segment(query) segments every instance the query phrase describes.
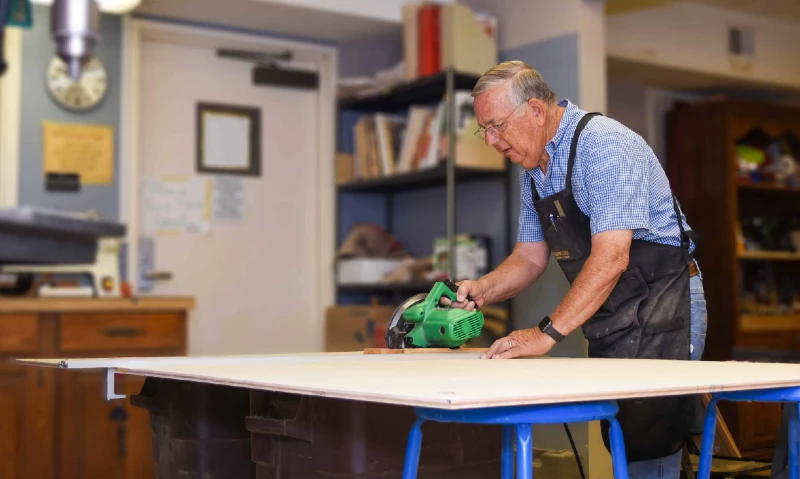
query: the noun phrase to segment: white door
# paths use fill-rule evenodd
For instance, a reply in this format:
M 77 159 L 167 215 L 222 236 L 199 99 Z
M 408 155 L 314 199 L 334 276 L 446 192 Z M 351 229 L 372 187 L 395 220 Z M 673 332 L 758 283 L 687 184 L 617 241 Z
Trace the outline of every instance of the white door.
M 200 101 L 261 108 L 261 177 L 242 177 L 244 212 L 243 220 L 218 221 L 211 217 L 206 234 L 154 235 L 154 270 L 171 273 L 172 279 L 155 281 L 149 295 L 192 295 L 197 303 L 189 324 L 189 355 L 232 354 L 261 354 L 314 351 L 323 320 L 311 297 L 318 274 L 314 264 L 319 210 L 316 186 L 318 154 L 318 91 L 252 85 L 252 63 L 217 57 L 215 44 L 201 47 L 145 39 L 141 45 L 140 70 L 139 178 L 141 187 L 148 181 L 210 179 L 214 176 L 196 172 L 196 104 Z M 144 227 L 147 215 L 145 188 L 141 188 L 138 213 Z

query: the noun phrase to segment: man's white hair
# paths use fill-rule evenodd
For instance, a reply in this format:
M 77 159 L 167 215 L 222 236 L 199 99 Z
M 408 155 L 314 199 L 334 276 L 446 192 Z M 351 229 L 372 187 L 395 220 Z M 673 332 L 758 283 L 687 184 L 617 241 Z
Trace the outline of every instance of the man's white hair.
M 493 87 L 510 81 L 510 87 L 508 91 L 509 99 L 515 108 L 532 97 L 538 99 L 550 107 L 557 102 L 557 96 L 548 86 L 541 75 L 529 65 L 521 61 L 506 61 L 495 66 L 482 75 L 476 84 L 471 95 L 475 97 Z

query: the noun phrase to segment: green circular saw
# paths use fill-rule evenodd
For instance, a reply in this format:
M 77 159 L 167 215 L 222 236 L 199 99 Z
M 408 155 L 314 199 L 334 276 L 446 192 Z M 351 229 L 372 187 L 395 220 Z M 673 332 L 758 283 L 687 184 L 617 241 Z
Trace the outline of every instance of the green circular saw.
M 446 296 L 452 301 L 456 301 L 457 286 L 448 280 L 434 284 L 430 292 L 415 295 L 403 302 L 394 312 L 385 336 L 387 347 L 391 349 L 420 348 L 459 348 L 469 339 L 479 336 L 484 324 L 484 316 L 482 312 L 450 307 L 440 303 L 442 297 Z M 473 299 L 468 297 L 468 302 Z

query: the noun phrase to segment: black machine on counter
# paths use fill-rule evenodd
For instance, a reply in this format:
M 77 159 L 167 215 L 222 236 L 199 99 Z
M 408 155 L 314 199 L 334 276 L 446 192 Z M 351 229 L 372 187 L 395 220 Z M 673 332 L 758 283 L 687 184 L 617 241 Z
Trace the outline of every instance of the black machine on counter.
M 109 249 L 109 245 L 119 244 L 126 233 L 126 226 L 120 223 L 83 218 L 73 214 L 43 208 L 25 207 L 0 209 L 0 271 L 5 275 L 17 275 L 17 284 L 4 292 L 8 294 L 19 294 L 27 292 L 25 284 L 34 273 L 75 273 L 86 272 L 93 276 L 93 296 L 117 296 L 119 292 L 118 250 Z

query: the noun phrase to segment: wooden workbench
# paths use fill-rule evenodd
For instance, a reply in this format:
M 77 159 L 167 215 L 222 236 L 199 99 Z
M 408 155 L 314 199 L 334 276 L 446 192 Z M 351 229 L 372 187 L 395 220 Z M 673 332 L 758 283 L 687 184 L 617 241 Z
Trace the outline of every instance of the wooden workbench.
M 153 463 L 147 412 L 119 402 L 106 402 L 102 394 L 104 377 L 101 371 L 84 371 L 63 376 L 56 371 L 21 367 L 16 358 L 135 356 L 185 356 L 187 351 L 187 317 L 194 304 L 193 298 L 100 299 L 80 298 L 5 298 L 0 299 L 0 422 L 3 426 L 0 436 L 0 478 L 33 478 L 152 477 Z M 129 394 L 138 393 L 144 381 L 143 377 L 127 376 L 118 382 L 117 387 Z M 121 420 L 112 420 L 111 412 L 127 416 Z

